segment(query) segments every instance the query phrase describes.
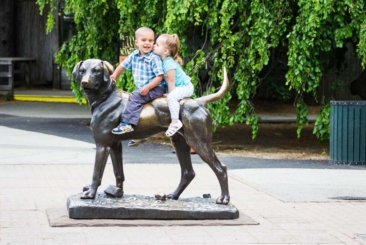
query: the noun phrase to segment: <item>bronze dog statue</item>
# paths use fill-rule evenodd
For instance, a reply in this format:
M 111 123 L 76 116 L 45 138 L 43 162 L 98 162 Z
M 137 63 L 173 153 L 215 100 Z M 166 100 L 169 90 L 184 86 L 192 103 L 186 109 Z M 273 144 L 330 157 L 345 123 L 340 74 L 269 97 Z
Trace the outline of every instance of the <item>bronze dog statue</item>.
M 84 189 L 81 198 L 90 199 L 94 198 L 101 183 L 108 156 L 111 156 L 116 182 L 115 190 L 105 189 L 106 194 L 122 198 L 124 177 L 121 141 L 125 140 L 146 138 L 166 130 L 170 123 L 170 112 L 165 98 L 158 98 L 144 105 L 139 122 L 132 132 L 120 135 L 115 135 L 110 132 L 121 120 L 121 115 L 131 94 L 118 89 L 110 78 L 114 68 L 108 62 L 96 59 L 89 59 L 80 62 L 74 67 L 73 74 L 76 81 L 81 83 L 81 88 L 87 97 L 92 115 L 90 123 L 96 146 L 96 155 L 92 183 Z M 181 194 L 193 179 L 195 175 L 192 165 L 190 151 L 190 147 L 194 148 L 196 152 L 211 168 L 217 176 L 221 189 L 221 195 L 216 199 L 216 204 L 228 204 L 230 200 L 227 170 L 226 166 L 219 161 L 211 145 L 212 139 L 212 120 L 204 104 L 221 99 L 227 91 L 229 84 L 225 69 L 224 71 L 224 81 L 219 91 L 213 94 L 194 99 L 187 98 L 181 101 L 180 119 L 183 123 L 183 127 L 171 138 L 171 142 L 176 152 L 181 168 L 181 179 L 177 189 L 166 197 L 177 200 Z

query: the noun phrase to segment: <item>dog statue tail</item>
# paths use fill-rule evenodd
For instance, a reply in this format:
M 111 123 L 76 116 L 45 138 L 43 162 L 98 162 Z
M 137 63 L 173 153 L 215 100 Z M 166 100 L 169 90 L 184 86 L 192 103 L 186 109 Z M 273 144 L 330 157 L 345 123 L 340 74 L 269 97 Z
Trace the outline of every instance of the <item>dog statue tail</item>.
M 208 95 L 194 99 L 200 106 L 203 106 L 208 103 L 220 100 L 225 94 L 227 91 L 229 87 L 229 83 L 227 75 L 226 67 L 224 67 L 224 78 L 223 83 L 220 89 L 216 93 Z

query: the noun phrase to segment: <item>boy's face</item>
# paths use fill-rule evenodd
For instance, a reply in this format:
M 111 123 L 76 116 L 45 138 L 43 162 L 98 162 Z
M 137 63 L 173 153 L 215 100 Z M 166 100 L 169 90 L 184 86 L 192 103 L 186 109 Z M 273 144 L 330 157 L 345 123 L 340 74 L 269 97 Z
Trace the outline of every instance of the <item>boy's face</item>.
M 139 48 L 140 54 L 142 56 L 149 52 L 153 49 L 154 43 L 154 33 L 150 31 L 145 31 L 143 32 L 142 32 L 137 36 L 135 41 L 135 45 Z

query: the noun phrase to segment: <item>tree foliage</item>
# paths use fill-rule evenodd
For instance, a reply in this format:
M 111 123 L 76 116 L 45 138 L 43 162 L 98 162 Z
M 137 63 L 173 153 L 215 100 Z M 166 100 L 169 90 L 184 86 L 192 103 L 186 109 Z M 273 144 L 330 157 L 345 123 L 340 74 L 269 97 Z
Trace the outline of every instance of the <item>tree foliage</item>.
M 297 114 L 298 136 L 300 136 L 302 125 L 307 123 L 307 106 L 303 99 L 304 92 L 315 95 L 323 74 L 330 69 L 338 69 L 343 60 L 338 54 L 349 41 L 357 47 L 356 52 L 364 67 L 366 63 L 366 23 L 364 0 L 239 0 L 186 0 L 182 1 L 172 0 L 66 0 L 65 12 L 73 12 L 78 32 L 71 40 L 64 44 L 56 55 L 56 62 L 66 68 L 70 74 L 74 65 L 80 60 L 95 57 L 115 62 L 117 55 L 117 45 L 120 35 L 133 35 L 135 29 L 141 26 L 149 26 L 159 34 L 165 32 L 179 34 L 181 41 L 181 54 L 186 62 L 185 69 L 192 78 L 196 88 L 195 96 L 214 92 L 221 83 L 223 66 L 228 67 L 232 93 L 227 94 L 223 100 L 208 105 L 216 125 L 230 125 L 243 122 L 252 125 L 253 138 L 257 135 L 259 118 L 252 107 L 252 99 L 258 87 L 274 68 L 272 63 L 275 58 L 275 50 L 283 46 L 287 54 L 284 61 L 287 70 L 285 76 L 287 88 L 297 94 L 295 101 Z M 46 4 L 53 6 L 50 11 L 55 11 L 56 3 L 60 0 L 37 0 L 41 13 Z M 124 88 L 131 88 L 132 80 L 127 73 L 120 84 Z M 324 108 L 319 116 L 323 118 L 329 114 L 328 102 L 331 98 L 324 98 Z M 52 13 L 49 12 L 48 31 L 54 23 Z M 324 131 L 329 124 L 317 124 L 320 131 Z M 78 88 L 73 84 L 73 90 L 81 97 Z M 315 135 L 322 135 L 314 129 Z

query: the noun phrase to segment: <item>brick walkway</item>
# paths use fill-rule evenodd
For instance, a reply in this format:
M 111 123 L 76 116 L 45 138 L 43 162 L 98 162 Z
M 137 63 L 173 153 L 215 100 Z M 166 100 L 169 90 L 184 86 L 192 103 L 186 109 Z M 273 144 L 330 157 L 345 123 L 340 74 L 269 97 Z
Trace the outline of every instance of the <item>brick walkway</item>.
M 1 244 L 366 244 L 366 202 L 348 201 L 312 202 L 284 202 L 260 190 L 247 185 L 243 180 L 236 176 L 230 177 L 231 202 L 243 213 L 260 223 L 259 225 L 235 226 L 206 226 L 144 227 L 78 227 L 56 228 L 50 227 L 47 219 L 46 210 L 52 208 L 66 208 L 66 200 L 68 196 L 80 192 L 83 185 L 90 182 L 92 171 L 92 165 L 88 164 L 76 165 L 50 165 L 21 164 L 17 165 L 0 165 L 0 234 Z M 158 192 L 170 192 L 176 187 L 180 174 L 179 166 L 170 164 L 125 164 L 125 193 L 147 195 L 153 195 Z M 181 197 L 202 196 L 203 193 L 209 193 L 214 197 L 219 196 L 219 187 L 215 176 L 207 166 L 202 164 L 195 164 L 196 177 Z M 111 164 L 108 164 L 100 191 L 114 182 Z

